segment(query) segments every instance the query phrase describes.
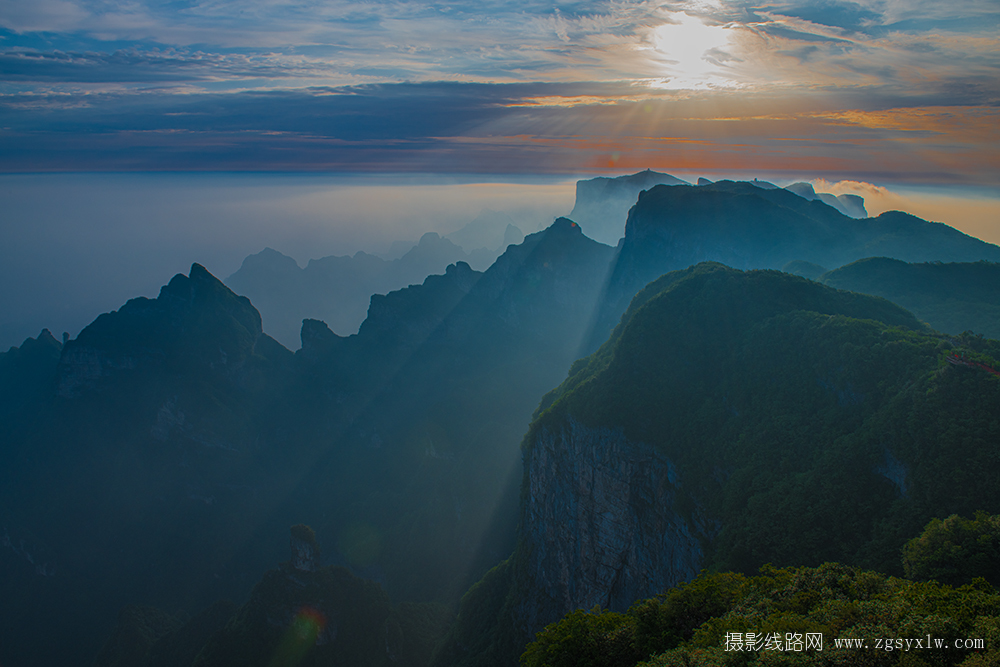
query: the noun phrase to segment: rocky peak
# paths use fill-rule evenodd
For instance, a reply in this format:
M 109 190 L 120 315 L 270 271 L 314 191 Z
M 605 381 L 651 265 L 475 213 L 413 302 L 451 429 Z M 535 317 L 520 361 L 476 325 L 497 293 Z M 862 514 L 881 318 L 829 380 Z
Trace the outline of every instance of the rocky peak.
M 188 275 L 178 274 L 162 289 L 156 299 L 138 298 L 130 300 L 121 309 L 100 316 L 64 347 L 59 372 L 59 392 L 65 396 L 73 395 L 81 386 L 91 386 L 100 379 L 123 370 L 163 367 L 194 366 L 203 370 L 230 376 L 240 369 L 253 352 L 262 332 L 260 315 L 246 297 L 239 297 L 199 264 L 193 264 Z
M 291 551 L 291 562 L 293 567 L 298 570 L 312 572 L 319 568 L 320 549 L 316 540 L 315 532 L 308 526 L 301 523 L 291 527 L 290 547 Z

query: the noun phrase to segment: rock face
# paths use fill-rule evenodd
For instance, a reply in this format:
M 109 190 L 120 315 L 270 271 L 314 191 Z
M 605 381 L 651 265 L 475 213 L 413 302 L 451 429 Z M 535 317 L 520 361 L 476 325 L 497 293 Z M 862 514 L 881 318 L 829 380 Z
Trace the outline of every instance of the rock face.
M 558 431 L 540 430 L 526 456 L 525 498 L 521 516 L 528 556 L 527 573 L 534 583 L 534 596 L 526 602 L 523 616 L 529 627 L 541 627 L 561 617 L 567 610 L 598 607 L 624 612 L 635 600 L 646 598 L 694 577 L 703 565 L 703 553 L 696 535 L 701 531 L 676 512 L 675 490 L 681 483 L 675 467 L 661 451 L 643 443 L 628 441 L 621 429 L 591 428 L 569 419 Z
M 291 563 L 293 568 L 306 572 L 314 572 L 319 565 L 320 550 L 316 540 L 314 530 L 300 523 L 292 528 L 290 537 Z

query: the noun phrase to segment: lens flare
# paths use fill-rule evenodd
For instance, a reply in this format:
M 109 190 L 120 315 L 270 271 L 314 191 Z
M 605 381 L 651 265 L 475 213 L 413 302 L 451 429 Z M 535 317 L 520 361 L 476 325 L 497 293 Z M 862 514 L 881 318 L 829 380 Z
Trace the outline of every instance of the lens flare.
M 326 618 L 322 612 L 310 606 L 304 606 L 299 609 L 273 657 L 268 667 L 294 667 L 299 664 L 311 648 L 315 646 L 326 624 Z

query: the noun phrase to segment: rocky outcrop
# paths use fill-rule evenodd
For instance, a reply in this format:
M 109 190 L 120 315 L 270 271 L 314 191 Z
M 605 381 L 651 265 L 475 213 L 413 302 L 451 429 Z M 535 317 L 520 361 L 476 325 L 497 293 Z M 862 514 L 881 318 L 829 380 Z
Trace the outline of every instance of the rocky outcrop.
M 389 347 L 397 351 L 411 351 L 421 345 L 471 290 L 482 274 L 471 269 L 468 263 L 461 261 L 447 266 L 444 275 L 430 275 L 419 285 L 415 285 L 386 294 L 375 294 L 371 296 L 368 315 L 359 332 L 359 337 L 365 345 L 370 345 L 376 342 L 383 347 Z
M 537 629 L 575 609 L 600 607 L 622 612 L 638 599 L 649 597 L 694 577 L 703 565 L 703 554 L 698 535 L 703 532 L 695 522 L 679 514 L 674 498 L 682 482 L 673 463 L 654 447 L 627 439 L 621 429 L 591 428 L 570 419 L 556 431 L 540 429 L 525 455 L 525 491 L 521 521 L 526 557 L 524 572 L 531 584 L 533 594 L 521 602 L 526 626 Z
M 613 249 L 586 236 L 576 222 L 567 218 L 558 218 L 546 230 L 527 236 L 521 245 L 510 246 L 484 274 L 471 293 L 471 298 L 507 327 L 542 338 L 553 338 L 553 331 L 560 331 L 553 340 L 566 341 L 566 335 L 582 331 L 589 322 L 594 304 L 603 285 Z M 577 349 L 575 344 L 565 345 L 566 353 L 574 357 Z

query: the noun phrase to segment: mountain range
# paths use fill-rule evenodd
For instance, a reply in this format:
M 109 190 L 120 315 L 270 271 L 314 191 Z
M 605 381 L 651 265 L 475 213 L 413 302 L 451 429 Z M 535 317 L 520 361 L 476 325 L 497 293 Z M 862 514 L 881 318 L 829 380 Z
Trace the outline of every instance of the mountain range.
M 875 251 L 911 262 L 998 260 L 1000 249 L 946 227 L 897 213 L 859 221 L 786 190 L 721 181 L 700 186 L 654 185 L 635 200 L 618 248 L 594 241 L 566 217 L 510 246 L 482 273 L 462 260 L 403 289 L 369 295 L 367 315 L 355 334 L 341 336 L 320 319 L 305 318 L 295 353 L 267 334 L 267 317 L 199 265 L 169 281 L 156 299 L 134 298 L 117 311 L 101 315 L 75 339 L 59 342 L 47 331 L 0 356 L 2 454 L 0 579 L 0 623 L 21 639 L 0 646 L 3 664 L 83 664 L 105 644 L 105 665 L 128 653 L 137 667 L 172 643 L 198 643 L 236 620 L 288 629 L 296 616 L 266 614 L 268 595 L 299 586 L 364 591 L 385 631 L 403 638 L 411 621 L 437 637 L 457 607 L 459 616 L 435 664 L 468 664 L 475 653 L 508 665 L 532 631 L 578 604 L 617 605 L 694 575 L 705 564 L 751 569 L 767 558 L 804 563 L 821 555 L 888 569 L 886 554 L 926 516 L 993 507 L 992 489 L 977 481 L 993 470 L 981 443 L 997 440 L 975 410 L 990 410 L 994 376 L 942 361 L 955 352 L 990 367 L 998 356 L 994 342 L 968 336 L 941 337 L 900 307 L 770 270 L 794 260 L 836 267 Z M 327 565 L 306 576 L 283 564 L 288 525 L 313 525 Z M 824 552 L 816 535 L 799 545 L 774 522 L 803 527 L 791 514 L 792 500 L 816 507 L 816 524 L 831 520 L 845 536 Z M 268 252 L 259 261 L 284 266 L 273 292 L 278 302 L 308 270 Z M 958 468 L 925 442 L 942 434 L 940 446 L 959 447 L 974 469 Z M 409 662 L 426 665 L 431 651 L 423 645 Z M 438 237 L 424 237 L 427 251 L 449 247 Z M 872 441 L 875 432 L 897 433 L 898 442 Z M 888 513 L 860 512 L 862 502 L 889 508 Z M 835 494 L 858 487 L 864 492 L 841 502 Z M 55 640 L 47 635 L 52 618 L 63 630 Z M 926 414 L 926 434 L 911 424 Z M 754 540 L 751 529 L 774 537 Z M 737 265 L 700 264 L 706 258 Z
M 425 276 L 443 273 L 448 265 L 464 261 L 480 271 L 488 268 L 508 245 L 521 243 L 525 235 L 502 214 L 485 212 L 469 224 L 444 238 L 433 232 L 425 233 L 416 244 L 409 247 L 397 258 L 388 259 L 360 251 L 352 256 L 330 256 L 311 260 L 302 269 L 294 259 L 269 248 L 246 258 L 238 271 L 227 278 L 225 283 L 238 293 L 249 297 L 261 313 L 267 331 L 291 350 L 298 347 L 301 324 L 304 319 L 322 320 L 335 331 L 343 335 L 354 334 L 365 319 L 371 295 L 385 293 L 423 282 Z M 489 243 L 489 247 L 476 244 Z

